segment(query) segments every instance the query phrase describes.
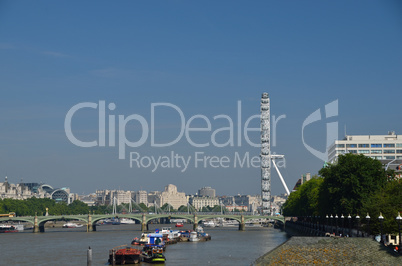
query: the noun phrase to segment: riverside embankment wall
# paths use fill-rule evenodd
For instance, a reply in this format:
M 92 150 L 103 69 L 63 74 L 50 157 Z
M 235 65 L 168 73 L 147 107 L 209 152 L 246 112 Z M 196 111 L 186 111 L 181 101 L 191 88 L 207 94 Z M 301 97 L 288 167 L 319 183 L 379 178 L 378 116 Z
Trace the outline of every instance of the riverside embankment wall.
M 343 265 L 402 265 L 402 257 L 390 249 L 383 246 L 370 238 L 353 238 L 317 237 L 293 236 L 286 242 L 257 259 L 253 265 L 259 266 L 266 265 L 304 265 L 308 264 Z

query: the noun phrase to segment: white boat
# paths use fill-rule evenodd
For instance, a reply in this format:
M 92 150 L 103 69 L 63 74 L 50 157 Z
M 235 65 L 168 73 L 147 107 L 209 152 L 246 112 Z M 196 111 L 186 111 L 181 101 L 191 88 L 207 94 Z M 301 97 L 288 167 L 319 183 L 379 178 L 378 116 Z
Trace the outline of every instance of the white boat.
M 24 226 L 21 224 L 11 224 L 13 225 L 5 224 L 0 224 L 0 233 L 4 233 L 17 232 L 22 232 L 24 230 Z
M 238 227 L 239 226 L 239 222 L 236 220 L 224 220 L 226 221 L 222 221 L 221 224 L 222 227 L 236 227 L 236 226 Z
M 121 218 L 120 221 L 121 224 L 135 224 L 135 221 L 131 219 L 127 218 Z
M 22 224 L 16 224 L 18 225 L 14 225 L 19 232 L 23 232 L 24 230 L 24 225 Z
M 172 230 L 172 228 L 170 227 L 162 227 L 161 231 L 160 232 L 161 234 L 169 236 L 168 237 L 168 239 L 178 239 L 180 236 L 180 231 L 178 230 Z
M 211 221 L 204 221 L 203 224 L 204 227 L 216 227 L 217 225 L 214 221 L 210 220 Z
M 190 233 L 189 241 L 192 242 L 196 242 L 200 241 L 200 238 L 198 237 L 198 233 L 194 231 Z
M 259 223 L 245 223 L 245 226 L 248 227 L 262 227 L 263 225 Z
M 83 226 L 82 224 L 78 224 L 69 222 L 62 225 L 64 226 L 61 227 L 66 228 L 79 228 Z
M 203 227 L 199 226 L 198 225 L 195 231 L 198 233 L 204 233 Z

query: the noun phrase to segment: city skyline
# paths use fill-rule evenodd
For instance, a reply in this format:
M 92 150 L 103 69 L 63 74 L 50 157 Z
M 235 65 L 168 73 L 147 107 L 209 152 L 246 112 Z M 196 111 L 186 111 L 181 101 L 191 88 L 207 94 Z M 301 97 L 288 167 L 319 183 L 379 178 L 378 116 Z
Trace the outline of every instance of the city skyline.
M 402 65 L 400 4 L 396 2 L 356 1 L 339 1 L 332 3 L 316 1 L 291 1 L 284 3 L 261 1 L 250 3 L 243 1 L 190 3 L 174 2 L 153 4 L 122 1 L 113 5 L 102 1 L 85 3 L 41 1 L 0 2 L 0 54 L 2 58 L 0 65 L 0 176 L 6 176 L 15 181 L 50 183 L 56 187 L 68 186 L 81 195 L 100 189 L 132 188 L 146 191 L 169 184 L 176 184 L 183 191 L 193 191 L 209 185 L 222 194 L 260 194 L 261 180 L 258 158 L 261 150 L 252 144 L 259 143 L 259 131 L 245 131 L 248 119 L 260 114 L 260 97 L 263 92 L 269 93 L 271 102 L 271 152 L 285 155 L 286 165 L 281 171 L 289 187 L 293 187 L 302 174 L 309 172 L 316 174 L 325 162 L 307 149 L 305 144 L 320 153 L 326 153 L 327 123 L 337 123 L 338 140 L 345 135 L 383 135 L 392 130 L 402 135 L 400 120 L 400 90 Z M 272 194 L 280 195 L 285 192 L 277 175 L 272 171 Z M 217 162 L 208 161 L 205 168 L 203 159 L 195 166 L 196 155 L 218 157 Z M 80 147 L 72 142 L 71 136 L 87 144 L 97 141 L 96 146 Z M 330 103 L 336 103 L 336 115 L 330 116 L 326 112 Z M 260 128 L 259 119 L 254 117 L 247 128 Z M 174 141 L 181 134 L 181 138 L 174 144 L 161 148 L 154 145 Z M 304 123 L 318 111 L 320 116 L 311 124 Z M 195 132 L 183 128 L 208 128 L 210 122 L 210 130 Z M 139 141 L 143 135 L 146 140 L 135 148 L 129 144 Z M 86 105 L 74 113 L 71 109 L 80 104 Z M 249 164 L 239 165 L 247 155 Z M 203 148 L 193 144 L 209 144 Z M 68 112 L 72 115 L 69 128 Z M 151 165 L 159 160 L 159 167 Z
M 66 185 L 61 187 L 53 187 L 52 184 L 39 182 L 32 182 L 28 183 L 24 182 L 13 182 L 12 178 L 11 180 L 6 177 L 5 181 L 14 188 L 20 185 L 24 185 L 23 189 L 24 191 L 28 189 L 27 185 L 43 185 L 52 187 L 52 189 L 57 190 L 67 190 L 69 194 L 75 194 L 79 196 L 87 196 L 92 194 L 96 194 L 96 191 L 123 191 L 128 192 L 126 191 L 135 192 L 143 191 L 147 192 L 159 192 L 163 191 L 162 187 L 163 188 L 169 185 L 173 185 L 177 187 L 177 184 L 167 183 L 161 187 L 155 188 L 148 190 L 137 189 L 121 188 L 115 188 L 95 189 L 92 191 L 90 191 L 86 194 L 79 193 L 78 191 L 71 191 L 70 186 Z M 181 189 L 179 190 L 189 196 L 198 196 L 217 197 L 236 196 L 242 194 L 219 194 L 215 192 L 216 190 L 215 188 L 209 186 L 205 187 L 197 188 L 196 192 L 189 192 Z M 212 189 L 216 195 L 216 196 L 201 195 L 200 192 L 203 189 Z M 258 192 L 257 194 L 253 194 L 253 196 L 262 196 Z M 19 195 L 20 191 L 17 193 L 14 192 L 15 195 Z M 6 182 L 0 182 L 0 184 L 4 184 Z M 273 195 L 276 196 L 283 194 Z M 24 193 L 24 199 L 26 198 Z

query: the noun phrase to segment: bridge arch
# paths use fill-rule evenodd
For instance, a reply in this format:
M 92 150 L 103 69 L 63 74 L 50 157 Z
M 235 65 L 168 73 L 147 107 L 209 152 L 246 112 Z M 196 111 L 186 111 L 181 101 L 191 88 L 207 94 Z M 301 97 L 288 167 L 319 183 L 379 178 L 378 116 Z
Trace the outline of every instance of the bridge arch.
M 183 215 L 177 214 L 179 215 L 171 214 L 157 214 L 159 215 L 154 215 L 146 216 L 146 218 L 145 222 L 148 223 L 152 220 L 155 219 L 163 218 L 167 218 L 182 219 L 190 220 L 193 224 L 194 222 L 194 218 L 189 215 Z
M 97 222 L 104 219 L 115 218 L 113 217 L 123 218 L 127 218 L 132 219 L 138 221 L 141 225 L 142 221 L 142 218 L 138 217 L 137 216 L 139 215 L 127 214 L 105 214 L 107 215 L 95 216 L 97 217 L 92 217 L 92 225 L 95 225 L 96 223 Z
M 43 219 L 38 220 L 38 225 L 43 225 L 47 222 L 49 221 L 62 220 L 78 220 L 82 221 L 86 223 L 88 223 L 88 218 L 84 216 L 72 216 L 68 215 L 70 216 L 46 216 L 46 218 L 41 218 Z
M 199 216 L 198 219 L 200 221 L 208 219 L 213 219 L 220 218 L 234 220 L 239 221 L 237 222 L 241 223 L 241 216 L 229 216 L 225 215 L 219 216 L 213 215 L 215 216 L 209 215 L 210 216 L 206 215 L 207 216 Z

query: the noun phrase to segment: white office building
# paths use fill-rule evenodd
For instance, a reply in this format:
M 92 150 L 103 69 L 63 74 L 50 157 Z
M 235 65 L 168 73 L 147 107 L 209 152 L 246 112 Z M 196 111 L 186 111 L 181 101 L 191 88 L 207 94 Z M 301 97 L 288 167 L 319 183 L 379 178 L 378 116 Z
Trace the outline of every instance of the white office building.
M 190 197 L 189 201 L 190 203 L 196 210 L 201 211 L 203 207 L 210 207 L 219 206 L 220 204 L 219 198 L 217 197 L 201 196 L 203 197 L 197 196 L 193 197 Z
M 135 201 L 137 204 L 144 203 L 147 207 L 148 203 L 148 193 L 146 191 L 140 190 L 136 192 L 135 193 Z
M 337 140 L 329 147 L 328 154 L 328 161 L 332 163 L 336 162 L 337 158 L 340 154 L 352 153 L 353 154 L 362 154 L 371 158 L 380 160 L 384 165 L 389 163 L 389 168 L 395 170 L 402 162 L 402 135 L 398 135 L 393 132 L 389 132 L 388 135 L 348 135 L 342 140 Z

